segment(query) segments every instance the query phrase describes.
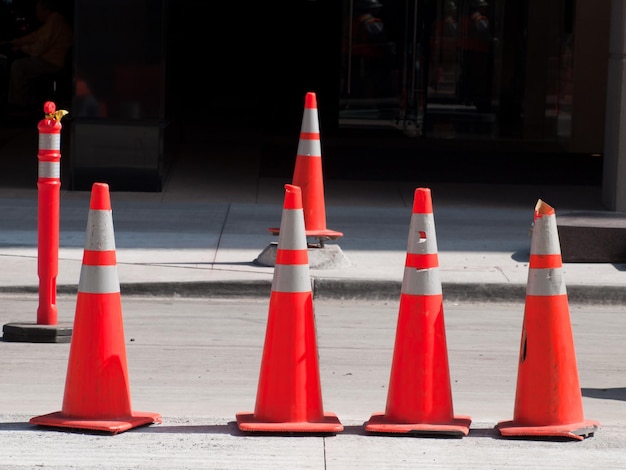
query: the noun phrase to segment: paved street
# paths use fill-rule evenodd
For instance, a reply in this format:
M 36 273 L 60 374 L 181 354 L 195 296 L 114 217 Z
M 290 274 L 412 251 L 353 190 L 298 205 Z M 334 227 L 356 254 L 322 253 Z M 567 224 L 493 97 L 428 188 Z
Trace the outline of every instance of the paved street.
M 141 427 L 115 435 L 42 428 L 28 424 L 29 418 L 61 409 L 70 344 L 39 344 L 0 342 L 0 398 L 0 468 L 68 468 L 355 469 L 440 468 L 444 469 L 491 468 L 590 468 L 617 469 L 626 466 L 625 348 L 626 322 L 622 306 L 569 305 L 586 419 L 600 420 L 601 428 L 594 436 L 583 441 L 515 440 L 501 439 L 493 427 L 498 421 L 512 419 L 521 327 L 524 305 L 519 303 L 444 303 L 454 413 L 472 416 L 470 435 L 462 439 L 395 437 L 365 435 L 362 424 L 375 412 L 384 411 L 397 316 L 397 302 L 315 301 L 321 380 L 325 411 L 335 413 L 346 429 L 335 436 L 286 436 L 242 435 L 234 422 L 236 412 L 254 410 L 269 299 L 211 299 L 147 298 L 123 296 L 124 330 L 133 410 L 161 413 L 163 424 Z M 3 295 L 0 299 L 0 322 L 34 321 L 37 304 L 36 296 Z M 73 321 L 75 299 L 69 295 L 59 297 L 60 322 Z

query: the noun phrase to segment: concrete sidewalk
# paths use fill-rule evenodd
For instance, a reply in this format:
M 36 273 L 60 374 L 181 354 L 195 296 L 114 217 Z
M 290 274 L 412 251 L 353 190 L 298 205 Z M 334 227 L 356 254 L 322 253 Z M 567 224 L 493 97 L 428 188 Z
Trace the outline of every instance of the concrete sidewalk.
M 178 191 L 175 179 L 164 193 L 111 193 L 119 275 L 123 294 L 207 297 L 238 296 L 268 297 L 274 268 L 254 263 L 265 248 L 278 240 L 267 228 L 280 226 L 284 181 L 261 179 L 251 185 L 235 184 L 231 189 L 217 186 L 199 196 Z M 482 187 L 443 185 L 431 188 L 433 199 L 442 284 L 447 299 L 523 301 L 525 293 L 530 243 L 529 231 L 537 198 L 542 198 L 556 208 L 558 214 L 569 210 L 590 209 L 589 205 L 561 205 L 574 194 L 590 202 L 596 188 L 554 188 L 514 187 Z M 327 227 L 343 233 L 343 237 L 326 243 L 337 245 L 344 256 L 344 265 L 311 270 L 314 294 L 318 298 L 367 299 L 398 299 L 403 274 L 414 187 L 406 183 L 330 182 L 326 186 Z M 39 284 L 37 272 L 37 190 L 19 190 L 10 194 L 5 190 L 0 192 L 0 254 L 4 267 L 0 274 L 0 290 L 6 292 L 36 292 Z M 90 193 L 62 191 L 58 286 L 59 293 L 75 293 L 81 266 Z M 626 265 L 607 263 L 564 263 L 564 275 L 571 302 L 626 303 Z M 490 193 L 495 201 L 479 199 Z
M 524 300 L 530 242 L 529 230 L 538 198 L 555 207 L 557 217 L 577 211 L 603 211 L 599 186 L 457 184 L 421 181 L 418 174 L 413 181 L 358 181 L 328 180 L 324 182 L 327 228 L 342 232 L 344 237 L 327 243 L 337 245 L 345 257 L 345 266 L 310 270 L 316 298 L 370 299 L 398 299 L 402 279 L 414 191 L 418 186 L 431 188 L 442 282 L 446 299 L 501 300 Z M 221 297 L 226 296 L 269 296 L 273 269 L 254 262 L 269 244 L 278 240 L 267 230 L 280 224 L 286 179 L 262 176 L 257 146 L 233 145 L 232 139 L 217 139 L 195 134 L 195 140 L 183 144 L 161 193 L 111 191 L 111 196 L 120 280 L 123 294 Z M 4 268 L 0 273 L 0 292 L 37 292 L 39 281 L 37 273 L 37 215 L 38 201 L 36 159 L 37 151 L 36 130 L 15 131 L 2 148 L 3 155 L 10 155 L 0 182 L 0 254 Z M 76 292 L 83 252 L 90 191 L 67 191 L 62 178 L 58 293 Z M 563 271 L 571 302 L 626 303 L 626 264 L 605 263 L 566 263 Z

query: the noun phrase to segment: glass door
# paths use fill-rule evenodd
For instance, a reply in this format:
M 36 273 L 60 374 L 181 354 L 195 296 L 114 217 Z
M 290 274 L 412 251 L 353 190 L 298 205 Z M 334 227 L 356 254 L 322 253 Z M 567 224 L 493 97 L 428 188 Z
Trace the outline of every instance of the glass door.
M 423 28 L 420 19 L 420 10 L 423 0 L 343 0 L 341 89 L 339 119 L 339 125 L 343 127 L 396 128 L 412 136 L 420 134 L 422 128 L 425 97 L 424 77 L 427 71 L 423 66 Z
M 428 76 L 426 121 L 424 127 L 424 133 L 429 136 L 439 138 L 493 136 L 496 131 L 495 100 L 496 78 L 494 65 L 499 51 L 495 33 L 497 26 L 495 0 L 489 3 L 485 0 L 431 0 L 427 5 L 429 20 L 426 27 L 426 34 L 429 39 L 427 52 Z
M 387 128 L 400 130 L 407 136 L 439 139 L 476 140 L 523 140 L 537 142 L 568 142 L 571 132 L 571 124 L 575 0 L 343 0 L 342 61 L 339 127 Z
M 382 127 L 399 129 L 409 136 L 423 136 L 441 138 L 468 136 L 493 136 L 497 129 L 494 102 L 497 81 L 495 64 L 501 51 L 496 40 L 504 0 L 500 0 L 498 9 L 495 0 L 445 0 L 344 0 L 342 47 L 341 93 L 339 122 L 342 127 Z

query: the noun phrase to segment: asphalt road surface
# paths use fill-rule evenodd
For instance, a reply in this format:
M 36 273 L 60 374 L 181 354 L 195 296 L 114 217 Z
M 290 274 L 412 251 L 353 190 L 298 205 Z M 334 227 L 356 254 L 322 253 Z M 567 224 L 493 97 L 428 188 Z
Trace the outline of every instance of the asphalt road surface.
M 493 426 L 513 417 L 518 360 L 524 304 L 443 304 L 454 413 L 472 417 L 469 435 L 463 438 L 369 435 L 362 426 L 373 413 L 385 410 L 399 304 L 394 302 L 316 302 L 314 306 L 324 411 L 336 414 L 345 430 L 332 436 L 243 434 L 235 422 L 235 413 L 254 410 L 270 300 L 154 298 L 124 297 L 123 303 L 123 332 L 133 410 L 160 413 L 163 421 L 114 434 L 36 426 L 29 423 L 30 418 L 62 409 L 70 344 L 0 342 L 0 468 L 87 468 L 320 469 L 387 469 L 410 468 L 465 469 L 533 468 L 560 469 L 592 468 L 613 469 L 626 468 L 626 347 L 626 316 L 622 306 L 569 305 L 585 418 L 599 421 L 601 426 L 593 436 L 581 441 L 549 439 L 503 439 Z M 35 322 L 38 299 L 33 296 L 0 296 L 0 322 Z M 59 297 L 59 323 L 74 321 L 75 298 Z

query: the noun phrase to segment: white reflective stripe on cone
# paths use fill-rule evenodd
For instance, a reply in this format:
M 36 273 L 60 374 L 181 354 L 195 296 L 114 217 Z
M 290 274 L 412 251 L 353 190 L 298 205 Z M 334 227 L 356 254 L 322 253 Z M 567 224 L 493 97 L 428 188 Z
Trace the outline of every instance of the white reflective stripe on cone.
M 60 150 L 60 133 L 51 134 L 45 133 L 40 133 L 39 136 L 39 144 L 38 142 L 39 149 L 46 150 Z
M 278 249 L 293 250 L 307 250 L 307 245 L 306 232 L 304 218 L 304 214 L 302 209 L 284 209 L 282 214 L 281 225 L 281 229 L 279 233 L 278 245 Z M 288 226 L 291 230 L 287 230 Z
M 401 294 L 420 295 L 437 295 L 442 294 L 442 287 L 439 273 L 439 269 L 435 268 L 425 269 L 420 269 L 405 267 L 404 272 L 401 290 Z
M 536 219 L 533 226 L 533 232 L 531 242 L 531 255 L 561 254 L 556 219 L 555 215 L 545 215 Z
M 84 265 L 84 263 L 81 268 L 78 291 L 84 293 L 100 294 L 115 293 L 120 292 L 119 278 L 116 265 L 104 266 Z
M 410 231 L 407 246 L 407 253 L 412 254 L 437 254 L 437 244 L 434 220 L 433 214 L 413 214 L 411 218 Z M 420 232 L 424 232 L 426 237 L 422 239 Z
M 54 162 L 38 161 L 38 177 L 43 178 L 60 178 L 60 162 Z
M 314 133 L 319 134 L 319 122 L 317 108 L 304 108 L 303 116 L 301 128 L 301 132 L 306 133 Z
M 88 214 L 87 227 L 87 235 L 85 245 L 85 250 L 102 251 L 108 251 L 115 250 L 115 240 L 113 228 L 112 211 L 106 210 L 90 210 Z
M 301 137 L 298 144 L 297 155 L 303 156 L 314 157 L 321 157 L 321 145 L 319 139 L 305 139 Z
M 529 268 L 526 295 L 541 296 L 561 295 L 566 294 L 566 288 L 562 274 L 562 268 Z
M 309 264 L 293 265 L 277 265 L 275 267 L 274 276 L 272 282 L 272 286 L 271 290 L 277 292 L 287 292 L 291 293 L 308 292 L 312 290 L 309 268 Z

